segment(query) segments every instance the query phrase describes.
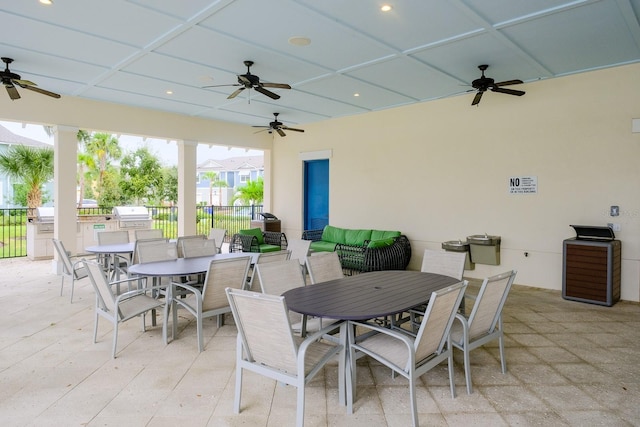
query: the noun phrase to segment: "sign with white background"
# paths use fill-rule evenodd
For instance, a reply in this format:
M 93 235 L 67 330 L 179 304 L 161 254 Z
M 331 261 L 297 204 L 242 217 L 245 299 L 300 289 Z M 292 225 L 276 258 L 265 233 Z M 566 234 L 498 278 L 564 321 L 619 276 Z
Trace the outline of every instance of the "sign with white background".
M 509 177 L 508 187 L 509 185 L 509 194 L 536 194 L 538 189 L 537 180 L 537 176 L 513 176 L 515 177 Z

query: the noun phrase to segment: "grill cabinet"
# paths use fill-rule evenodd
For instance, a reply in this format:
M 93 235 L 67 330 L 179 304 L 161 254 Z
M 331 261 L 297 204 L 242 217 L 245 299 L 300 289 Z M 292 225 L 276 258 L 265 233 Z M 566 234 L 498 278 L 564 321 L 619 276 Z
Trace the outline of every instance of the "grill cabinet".
M 54 232 L 54 207 L 36 207 L 36 217 L 27 223 L 27 257 L 31 260 L 35 260 L 48 259 L 53 257 L 53 246 L 51 242 Z
M 621 275 L 621 242 L 615 239 L 613 231 L 607 227 L 571 225 L 576 231 L 577 237 L 564 240 L 563 245 L 563 272 L 562 295 L 564 299 L 609 306 L 611 306 L 620 299 Z

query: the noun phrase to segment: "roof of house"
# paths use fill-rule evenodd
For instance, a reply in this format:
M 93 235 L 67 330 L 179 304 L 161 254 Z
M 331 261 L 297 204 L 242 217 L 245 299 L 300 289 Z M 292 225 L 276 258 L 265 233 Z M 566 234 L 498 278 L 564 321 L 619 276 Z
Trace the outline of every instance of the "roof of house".
M 32 139 L 14 134 L 9 130 L 1 125 L 0 126 L 0 144 L 15 145 L 20 145 L 31 146 L 41 148 L 47 147 L 52 148 L 50 144 L 45 143 Z
M 256 169 L 264 169 L 264 156 L 241 156 L 239 157 L 233 157 L 225 159 L 209 159 L 201 163 L 197 167 L 198 171 L 233 171 L 247 169 L 255 170 Z

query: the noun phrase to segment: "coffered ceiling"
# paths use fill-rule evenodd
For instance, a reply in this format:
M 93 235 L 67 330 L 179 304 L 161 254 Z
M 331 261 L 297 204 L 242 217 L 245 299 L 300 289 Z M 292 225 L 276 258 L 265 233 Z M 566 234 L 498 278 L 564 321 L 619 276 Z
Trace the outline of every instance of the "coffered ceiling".
M 470 83 L 481 75 L 477 65 L 489 64 L 486 74 L 498 81 L 521 79 L 526 83 L 509 88 L 526 90 L 528 82 L 640 61 L 640 0 L 390 0 L 391 11 L 381 12 L 383 1 L 373 0 L 55 0 L 47 7 L 34 0 L 4 1 L 0 7 L 0 56 L 14 58 L 10 70 L 46 89 L 59 94 L 252 125 L 265 125 L 277 111 L 285 125 L 301 124 L 459 95 L 473 99 Z M 207 88 L 203 86 L 237 83 L 237 75 L 246 73 L 245 60 L 255 61 L 250 71 L 264 82 L 289 83 L 293 89 L 269 89 L 281 96 L 277 101 L 253 90 L 245 90 L 233 99 L 226 99 L 237 87 L 230 86 Z M 43 95 L 17 88 L 23 98 L 13 102 L 35 102 Z M 495 97 L 508 95 L 488 92 L 478 109 Z M 527 99 L 511 97 L 514 105 Z

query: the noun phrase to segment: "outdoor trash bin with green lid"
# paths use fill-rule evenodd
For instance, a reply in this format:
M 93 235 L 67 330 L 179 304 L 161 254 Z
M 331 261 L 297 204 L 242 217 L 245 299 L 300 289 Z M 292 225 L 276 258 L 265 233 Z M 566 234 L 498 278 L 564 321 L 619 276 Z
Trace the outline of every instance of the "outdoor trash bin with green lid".
M 467 239 L 470 245 L 470 250 L 471 258 L 474 263 L 493 265 L 500 265 L 500 249 L 501 237 L 488 235 L 486 233 L 483 235 L 476 235 L 468 236 Z
M 457 240 L 452 240 L 450 241 L 444 242 L 440 245 L 445 251 L 460 252 L 466 252 L 465 265 L 464 270 L 474 270 L 475 265 L 470 255 L 469 249 L 469 243 L 465 241 Z

